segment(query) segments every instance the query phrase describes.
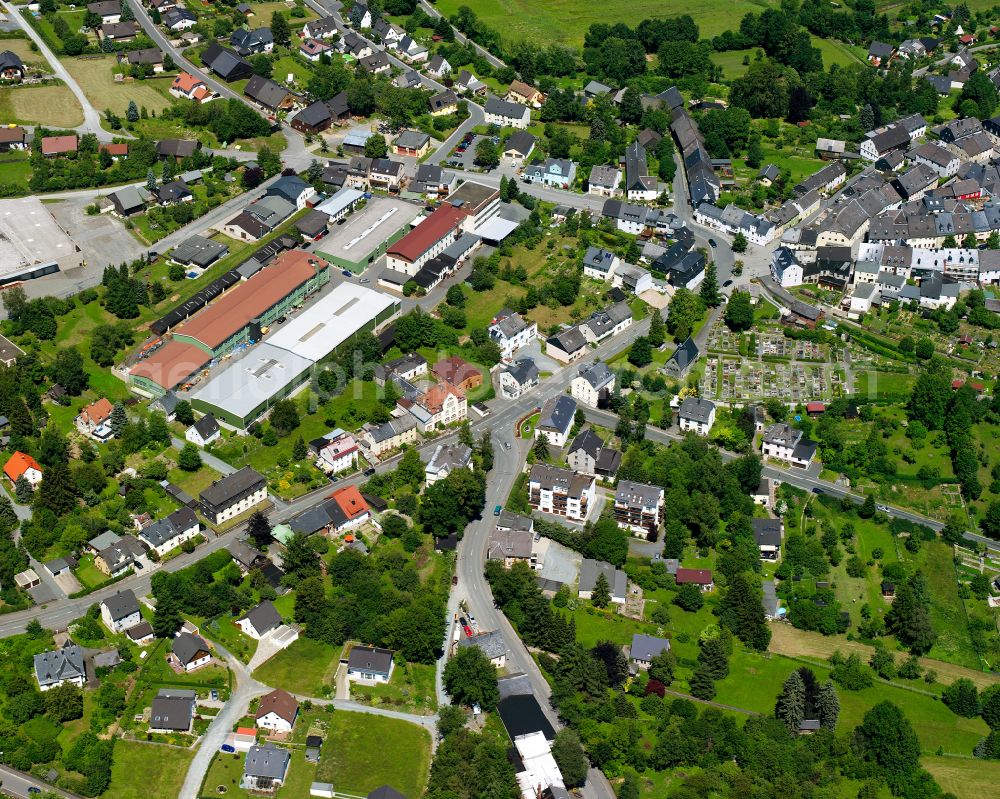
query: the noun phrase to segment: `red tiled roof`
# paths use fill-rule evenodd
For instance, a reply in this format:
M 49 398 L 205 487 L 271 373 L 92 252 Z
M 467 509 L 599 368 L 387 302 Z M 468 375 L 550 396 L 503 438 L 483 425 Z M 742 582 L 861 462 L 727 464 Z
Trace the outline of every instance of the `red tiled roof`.
M 435 414 L 440 412 L 448 395 L 452 394 L 460 398 L 464 397 L 464 392 L 458 387 L 444 381 L 433 386 L 424 394 L 420 397 L 420 404 L 431 413 Z
M 678 585 L 689 583 L 701 585 L 707 585 L 713 583 L 712 570 L 702 569 L 677 568 L 676 581 Z
M 197 86 L 203 84 L 202 80 L 186 72 L 180 72 L 175 78 L 172 83 L 171 88 L 188 94 Z
M 267 267 L 246 281 L 238 285 L 176 329 L 174 334 L 191 337 L 213 350 L 254 319 L 258 317 L 313 277 L 318 271 L 312 264 L 317 264 L 320 270 L 329 266 L 328 262 L 311 253 L 300 250 L 291 250 L 280 255 Z
M 823 402 L 807 402 L 806 409 L 808 413 L 819 413 L 825 411 L 825 406 Z
M 147 358 L 138 362 L 130 371 L 131 376 L 146 378 L 167 390 L 172 389 L 201 368 L 210 360 L 210 356 L 196 345 L 174 341 L 169 341 Z
M 432 369 L 433 372 L 438 378 L 452 383 L 459 384 L 470 378 L 481 377 L 481 373 L 473 366 L 457 356 L 451 356 L 435 363 Z
M 80 415 L 86 417 L 92 424 L 99 425 L 111 416 L 113 406 L 107 398 L 102 398 L 82 408 Z
M 334 499 L 347 519 L 351 520 L 369 512 L 369 507 L 357 487 L 352 485 L 340 489 L 332 493 L 329 498 Z
M 100 145 L 100 149 L 106 151 L 113 156 L 127 156 L 129 147 L 127 143 L 107 143 Z
M 40 472 L 43 471 L 41 467 L 33 457 L 17 450 L 4 465 L 4 472 L 11 481 L 15 481 L 25 473 L 29 468 L 33 468 Z
M 467 214 L 462 208 L 446 203 L 439 207 L 428 217 L 388 249 L 388 254 L 413 263 L 434 245 L 458 227 Z
M 77 139 L 76 135 L 69 135 L 65 136 L 59 136 L 43 137 L 41 144 L 41 148 L 43 155 L 51 155 L 72 152 L 76 152 L 77 148 Z

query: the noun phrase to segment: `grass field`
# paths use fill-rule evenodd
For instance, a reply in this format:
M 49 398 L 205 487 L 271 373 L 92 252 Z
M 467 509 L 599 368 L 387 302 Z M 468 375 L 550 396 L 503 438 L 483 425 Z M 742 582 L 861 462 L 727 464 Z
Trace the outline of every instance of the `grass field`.
M 5 39 L 1 42 L 3 50 L 9 50 L 19 56 L 26 65 L 44 66 L 46 62 L 45 58 L 36 50 L 32 50 L 32 43 L 25 39 Z
M 194 751 L 134 741 L 118 740 L 115 745 L 110 787 L 103 796 L 107 799 L 174 799 L 179 793 Z M 140 781 L 135 778 L 138 774 L 144 775 Z
M 409 798 L 422 795 L 427 780 L 430 757 L 430 735 L 426 729 L 400 720 L 380 716 L 364 715 L 339 710 L 330 717 L 329 733 L 324 743 L 320 764 L 317 770 L 317 780 L 332 783 L 335 791 L 363 796 L 383 785 L 389 785 Z
M 75 127 L 83 123 L 83 115 L 81 107 L 70 89 L 63 85 L 50 85 L 13 88 L 0 88 L 0 125 L 13 123 L 43 125 L 59 128 Z
M 254 677 L 269 685 L 279 685 L 294 693 L 310 696 L 323 696 L 323 685 L 329 685 L 337 668 L 340 652 L 338 648 L 305 638 L 300 638 L 287 648 L 270 659 L 254 672 Z
M 0 183 L 20 186 L 26 189 L 31 175 L 30 155 L 26 152 L 11 151 L 0 155 Z
M 988 796 L 994 795 L 1000 782 L 1000 762 L 967 758 L 961 758 L 938 756 L 926 756 L 921 759 L 921 764 L 933 775 L 943 791 L 950 792 L 960 799 L 981 799 Z
M 842 66 L 848 66 L 860 63 L 865 63 L 866 53 L 862 48 L 849 46 L 838 41 L 830 39 L 822 39 L 812 35 L 812 45 L 820 50 L 822 54 L 824 69 L 833 64 L 838 64 Z
M 526 0 L 439 0 L 435 7 L 447 16 L 453 15 L 463 5 L 469 6 L 486 25 L 498 31 L 505 40 L 527 39 L 543 44 L 559 43 L 581 47 L 585 31 L 593 24 L 624 22 L 632 26 L 646 18 L 660 18 L 689 13 L 698 25 L 702 38 L 713 36 L 725 30 L 738 28 L 739 20 L 748 12 L 759 13 L 765 7 L 777 7 L 778 2 L 739 0 L 696 0 L 683 4 L 666 4 L 652 0 L 640 0 L 626 4 L 601 4 L 578 0 L 547 0 L 541 3 L 531 3 Z
M 390 683 L 370 686 L 355 684 L 351 685 L 351 697 L 366 704 L 422 714 L 432 714 L 436 709 L 437 705 L 435 693 L 435 668 L 429 665 L 414 663 L 405 663 L 394 668 Z
M 63 63 L 91 102 L 97 109 L 102 111 L 109 108 L 123 117 L 130 101 L 134 100 L 138 106 L 158 113 L 172 104 L 168 92 L 171 82 L 171 78 L 151 78 L 146 80 L 115 83 L 114 78 L 114 68 L 118 65 L 114 56 L 97 58 L 64 58 Z

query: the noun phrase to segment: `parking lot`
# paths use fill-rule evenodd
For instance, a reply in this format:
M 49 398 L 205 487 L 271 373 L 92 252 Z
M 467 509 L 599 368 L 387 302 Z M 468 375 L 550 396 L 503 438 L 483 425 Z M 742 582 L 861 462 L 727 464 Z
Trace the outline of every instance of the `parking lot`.
M 478 134 L 469 133 L 464 137 L 456 148 L 449 156 L 444 165 L 469 171 L 483 171 L 474 163 L 475 159 L 476 149 L 480 141 L 488 137 Z M 498 137 L 492 137 L 495 143 L 499 142 Z

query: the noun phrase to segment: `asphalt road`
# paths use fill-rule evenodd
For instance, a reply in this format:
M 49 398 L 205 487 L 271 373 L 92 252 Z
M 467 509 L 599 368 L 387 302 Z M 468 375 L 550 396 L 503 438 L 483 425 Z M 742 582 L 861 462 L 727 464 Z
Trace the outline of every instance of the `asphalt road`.
M 76 129 L 83 133 L 94 133 L 101 141 L 111 141 L 113 137 L 111 133 L 103 129 L 101 125 L 101 115 L 93 106 L 75 80 L 62 63 L 51 50 L 40 35 L 23 17 L 19 8 L 10 3 L 4 3 L 7 12 L 21 27 L 36 46 L 48 63 L 55 75 L 64 82 L 74 95 L 81 106 L 84 116 L 84 124 Z
M 83 799 L 78 795 L 58 788 L 38 779 L 31 775 L 0 764 L 0 790 L 4 794 L 15 796 L 21 799 L 32 799 L 40 793 L 52 793 L 70 799 Z M 33 793 L 31 788 L 36 789 Z

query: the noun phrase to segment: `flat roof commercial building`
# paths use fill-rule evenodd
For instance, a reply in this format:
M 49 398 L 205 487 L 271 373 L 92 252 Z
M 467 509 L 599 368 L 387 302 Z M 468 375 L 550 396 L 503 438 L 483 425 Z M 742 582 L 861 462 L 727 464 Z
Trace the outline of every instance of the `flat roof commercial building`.
M 312 360 L 264 342 L 230 363 L 192 393 L 190 400 L 193 409 L 206 414 L 211 413 L 220 421 L 239 429 L 245 429 L 279 400 L 287 397 L 310 378 L 314 364 Z
M 273 346 L 282 348 L 317 363 L 322 361 L 335 351 L 338 347 L 357 332 L 373 332 L 395 317 L 400 312 L 400 302 L 384 293 L 370 289 L 352 282 L 345 281 L 336 286 L 323 297 L 289 321 L 270 336 L 267 343 Z
M 36 197 L 0 200 L 0 286 L 80 267 L 83 262 L 83 255 L 68 233 L 61 228 L 46 206 Z
M 341 268 L 359 273 L 376 260 L 390 247 L 406 235 L 410 224 L 419 213 L 419 206 L 397 199 L 372 197 L 364 208 L 349 215 L 341 225 L 332 225 L 326 237 L 315 246 L 316 252 Z M 322 203 L 318 208 L 327 213 Z

